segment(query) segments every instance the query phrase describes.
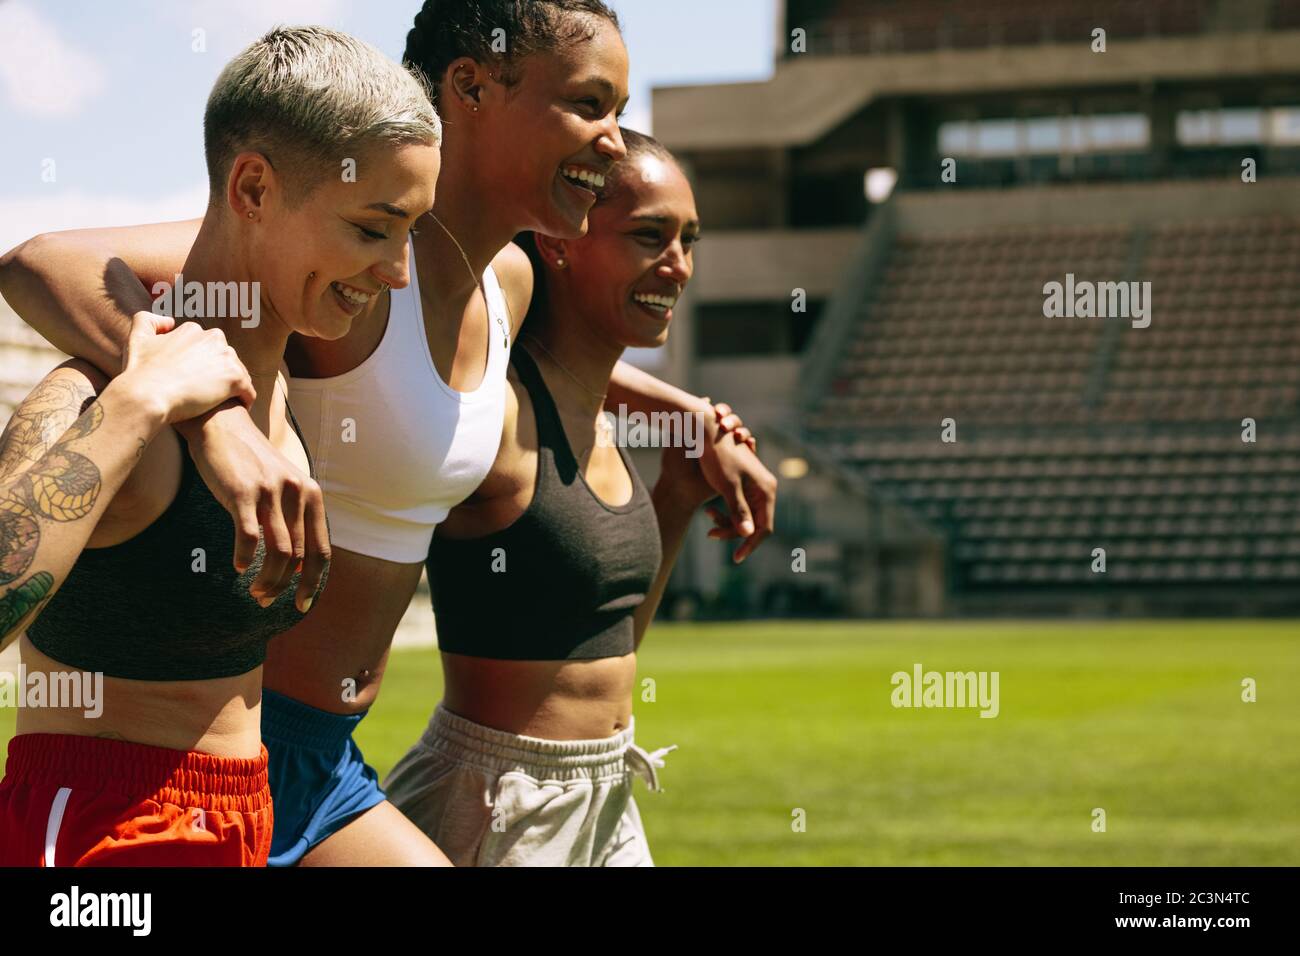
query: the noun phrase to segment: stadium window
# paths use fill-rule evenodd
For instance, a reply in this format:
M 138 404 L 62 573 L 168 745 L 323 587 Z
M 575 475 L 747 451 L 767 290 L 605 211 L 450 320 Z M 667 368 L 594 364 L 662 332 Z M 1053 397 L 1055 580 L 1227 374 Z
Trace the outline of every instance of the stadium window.
M 1186 110 L 1178 112 L 1176 120 L 1176 134 L 1180 145 L 1193 147 L 1244 144 L 1290 145 L 1300 144 L 1300 107 L 1278 107 L 1269 109 L 1253 108 Z
M 974 123 L 965 122 L 951 122 L 942 124 L 939 128 L 939 149 L 942 156 L 956 156 L 971 155 L 975 153 Z
M 1215 141 L 1212 111 L 1206 110 L 1180 111 L 1176 118 L 1176 136 L 1179 143 L 1186 146 L 1208 145 Z
M 1271 115 L 1269 123 L 1270 140 L 1273 145 L 1300 145 L 1300 107 L 1283 107 L 1270 110 Z
M 1220 135 L 1223 143 L 1242 143 L 1261 142 L 1264 138 L 1264 120 L 1263 111 L 1256 109 L 1227 109 L 1222 111 L 1220 122 Z
M 1149 118 L 1141 114 L 1113 114 L 1088 117 L 1086 122 L 1087 138 L 1092 150 L 1100 152 L 1109 152 L 1130 149 L 1140 149 L 1148 147 L 1150 142 Z
M 1026 152 L 1033 154 L 1058 154 L 1064 149 L 1064 122 L 1058 117 L 1045 117 L 1024 120 Z
M 1090 116 L 1038 117 L 1023 119 L 990 119 L 971 122 L 960 121 L 941 124 L 938 132 L 941 155 L 995 158 L 1035 155 L 1142 150 L 1150 145 L 1150 124 L 1147 116 L 1136 113 L 1117 113 Z
M 1019 122 L 1015 120 L 986 120 L 977 124 L 977 146 L 978 156 L 1011 156 L 1020 153 Z

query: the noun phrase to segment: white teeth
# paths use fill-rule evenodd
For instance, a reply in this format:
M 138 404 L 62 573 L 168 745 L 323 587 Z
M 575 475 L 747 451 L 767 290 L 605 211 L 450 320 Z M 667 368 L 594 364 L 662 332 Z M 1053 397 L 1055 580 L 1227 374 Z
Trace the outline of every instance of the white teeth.
M 591 186 L 598 190 L 604 187 L 605 177 L 601 174 L 573 167 L 566 167 L 561 170 L 562 175 L 569 179 Z
M 356 304 L 363 305 L 367 303 L 371 297 L 370 294 L 364 293 L 337 282 L 333 282 L 332 287 L 342 295 L 345 299 Z
M 661 309 L 666 310 L 671 308 L 675 305 L 676 299 L 675 297 L 638 293 L 633 295 L 634 301 Z

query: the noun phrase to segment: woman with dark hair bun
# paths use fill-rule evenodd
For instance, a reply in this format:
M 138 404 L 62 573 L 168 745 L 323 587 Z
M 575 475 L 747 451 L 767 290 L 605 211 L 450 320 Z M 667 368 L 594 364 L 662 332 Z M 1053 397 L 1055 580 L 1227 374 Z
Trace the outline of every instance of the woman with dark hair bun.
M 659 602 L 690 520 L 698 506 L 715 495 L 695 458 L 666 447 L 661 477 L 648 493 L 625 451 L 602 437 L 603 410 L 611 374 L 624 348 L 664 345 L 677 301 L 690 278 L 700 226 L 690 185 L 669 152 L 649 136 L 623 131 L 629 155 L 612 168 L 582 237 L 562 239 L 535 234 L 531 247 L 546 291 L 535 297 L 523 338 L 513 351 L 505 422 L 496 462 L 478 489 L 447 516 L 434 535 L 428 563 L 446 689 L 425 733 L 384 782 L 390 799 L 459 865 L 649 866 L 653 864 L 631 788 L 636 775 L 655 789 L 664 751 L 649 754 L 635 743 L 631 710 L 637 649 Z M 735 536 L 729 522 L 715 512 L 715 537 Z M 747 429 L 736 427 L 735 440 L 750 441 Z M 774 499 L 774 480 L 760 490 Z

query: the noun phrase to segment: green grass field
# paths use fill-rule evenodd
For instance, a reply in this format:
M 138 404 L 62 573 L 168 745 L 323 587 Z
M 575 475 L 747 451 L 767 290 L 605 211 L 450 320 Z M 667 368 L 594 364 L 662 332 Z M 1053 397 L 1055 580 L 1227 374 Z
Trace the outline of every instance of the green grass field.
M 1300 649 L 1295 621 L 1161 621 L 1157 622 L 803 623 L 656 626 L 644 644 L 638 678 L 654 678 L 656 701 L 636 703 L 638 742 L 647 749 L 678 743 L 661 775 L 666 791 L 653 795 L 637 784 L 637 799 L 659 865 L 969 865 L 1300 865 Z M 357 734 L 368 759 L 385 774 L 423 727 L 442 684 L 435 650 L 395 651 L 380 700 Z M 928 670 L 999 671 L 1000 715 L 983 720 L 976 710 L 894 709 L 890 676 L 919 662 Z M 1244 677 L 1257 681 L 1258 702 L 1240 700 Z M 1093 807 L 1106 811 L 1107 833 L 1092 832 Z M 12 732 L 12 712 L 0 712 L 0 739 Z M 795 808 L 805 811 L 806 831 L 791 828 Z

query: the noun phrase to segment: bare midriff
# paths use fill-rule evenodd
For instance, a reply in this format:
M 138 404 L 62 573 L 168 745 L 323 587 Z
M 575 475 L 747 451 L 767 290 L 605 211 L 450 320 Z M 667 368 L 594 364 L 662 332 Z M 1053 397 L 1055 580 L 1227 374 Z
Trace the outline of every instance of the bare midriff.
M 84 695 L 77 706 L 48 707 L 50 703 L 70 704 L 67 699 L 46 698 L 46 706 L 18 708 L 16 734 L 48 733 L 110 738 L 181 751 L 196 751 L 222 757 L 254 759 L 261 755 L 260 708 L 262 673 L 260 668 L 238 676 L 193 681 L 142 681 L 102 676 L 94 708 Z M 69 667 L 43 654 L 24 636 L 20 638 L 20 658 L 29 685 L 37 673 L 45 675 L 46 687 L 55 687 L 54 674 L 66 688 L 69 674 L 85 688 L 98 684 L 93 674 L 89 684 L 81 678 L 84 672 Z
M 394 634 L 415 593 L 422 564 L 399 564 L 335 547 L 333 551 L 326 584 L 306 618 L 269 642 L 264 670 L 264 685 L 269 689 L 319 709 L 336 714 L 355 714 L 369 709 L 377 695 Z
M 514 734 L 556 740 L 600 739 L 617 733 L 630 725 L 637 655 L 581 661 L 525 661 L 482 658 L 442 652 L 445 681 L 443 705 L 453 713 L 480 724 Z

